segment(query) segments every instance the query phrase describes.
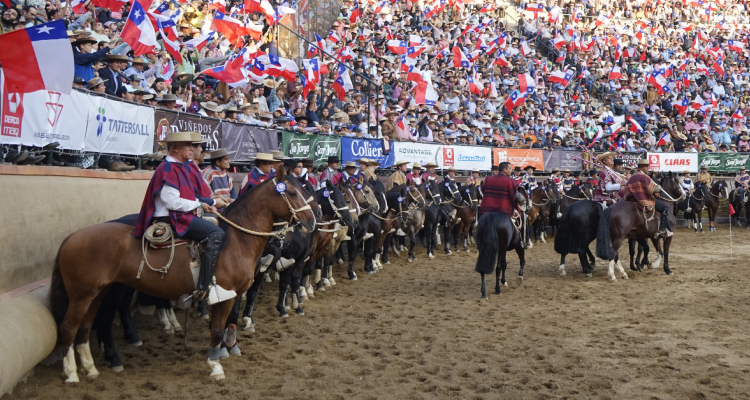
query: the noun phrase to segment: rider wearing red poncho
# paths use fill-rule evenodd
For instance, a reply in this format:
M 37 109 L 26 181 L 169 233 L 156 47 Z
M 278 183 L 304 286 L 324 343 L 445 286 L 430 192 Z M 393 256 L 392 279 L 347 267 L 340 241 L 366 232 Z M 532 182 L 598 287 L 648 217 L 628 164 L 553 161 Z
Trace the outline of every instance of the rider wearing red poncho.
M 510 163 L 506 162 L 502 162 L 499 166 L 501 172 L 497 175 L 492 175 L 486 178 L 483 183 L 481 189 L 483 197 L 479 212 L 480 215 L 487 212 L 501 212 L 511 216 L 518 207 L 516 196 L 518 184 L 510 177 L 512 172 Z
M 668 215 L 669 209 L 665 203 L 657 199 L 660 195 L 661 189 L 647 174 L 649 166 L 649 160 L 643 159 L 638 162 L 638 170 L 629 178 L 625 192 L 625 200 L 637 203 L 645 209 L 653 207 L 657 213 L 658 211 L 661 217 L 657 237 L 662 234 L 666 234 L 666 236 L 672 236 L 672 229 L 669 225 L 668 220 Z

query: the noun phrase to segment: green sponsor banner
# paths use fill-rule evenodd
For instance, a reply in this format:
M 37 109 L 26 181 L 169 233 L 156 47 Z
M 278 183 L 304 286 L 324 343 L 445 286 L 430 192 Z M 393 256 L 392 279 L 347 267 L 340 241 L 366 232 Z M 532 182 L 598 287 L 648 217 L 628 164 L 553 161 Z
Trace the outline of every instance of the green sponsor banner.
M 723 154 L 715 153 L 700 153 L 699 156 L 699 166 L 707 166 L 709 171 L 712 172 L 720 171 L 724 170 L 724 159 Z
M 307 135 L 297 134 L 290 132 L 282 132 L 283 144 L 284 155 L 295 158 L 305 158 L 312 159 L 315 167 L 327 161 L 329 156 L 340 156 L 341 152 L 341 142 L 340 137 L 336 136 L 316 135 Z
M 709 172 L 734 172 L 738 171 L 740 167 L 746 167 L 747 168 L 750 161 L 750 155 L 746 153 L 701 153 L 699 156 L 699 166 L 707 165 Z
M 738 171 L 740 167 L 747 167 L 748 161 L 748 154 L 730 153 L 732 154 L 723 154 L 724 158 L 724 170 L 733 172 Z

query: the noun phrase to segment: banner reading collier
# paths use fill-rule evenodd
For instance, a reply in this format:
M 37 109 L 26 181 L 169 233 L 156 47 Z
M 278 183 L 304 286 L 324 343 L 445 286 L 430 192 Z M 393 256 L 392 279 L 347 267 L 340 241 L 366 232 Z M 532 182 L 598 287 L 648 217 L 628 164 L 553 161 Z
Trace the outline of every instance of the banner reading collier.
M 190 114 L 161 110 L 155 110 L 156 130 L 156 138 L 153 151 L 159 151 L 167 149 L 162 144 L 169 132 L 180 132 L 184 131 L 199 132 L 204 139 L 209 139 L 208 150 L 215 150 L 222 147 L 222 142 L 221 119 L 203 118 L 198 114 Z
M 315 166 L 318 166 L 327 160 L 329 156 L 340 156 L 341 150 L 341 139 L 339 136 L 317 135 L 309 135 L 295 134 L 291 132 L 283 132 L 283 150 L 285 155 L 294 158 L 305 158 L 312 159 Z
M 230 153 L 229 157 L 232 162 L 241 161 L 249 161 L 255 159 L 257 153 L 268 153 L 272 150 L 278 150 L 278 145 L 277 132 L 274 130 L 250 126 L 250 125 L 221 122 L 222 142 L 223 146 Z
M 82 100 L 86 102 L 88 111 L 85 144 L 85 150 L 104 153 L 140 155 L 152 152 L 154 140 L 154 111 L 150 108 L 112 100 L 104 97 L 94 96 L 88 96 Z
M 383 155 L 382 139 L 362 139 L 346 137 L 341 137 L 341 156 L 342 162 L 355 161 L 362 158 L 366 158 L 380 162 L 380 167 L 384 168 L 392 166 L 395 162 L 394 151 L 387 155 Z
M 491 161 L 492 153 L 491 148 L 479 146 L 442 146 L 439 165 L 443 168 L 453 167 L 460 170 L 471 170 L 475 168 L 485 171 L 491 170 Z
M 690 171 L 692 174 L 698 172 L 699 165 L 698 162 L 698 153 L 655 153 L 649 152 L 647 156 L 649 163 L 649 170 L 658 171 L 663 171 L 682 172 L 686 170 Z
M 518 166 L 522 168 L 530 165 L 539 170 L 544 170 L 544 158 L 542 150 L 521 149 L 503 148 L 493 148 L 493 165 L 499 165 L 500 162 L 510 162 L 512 167 Z

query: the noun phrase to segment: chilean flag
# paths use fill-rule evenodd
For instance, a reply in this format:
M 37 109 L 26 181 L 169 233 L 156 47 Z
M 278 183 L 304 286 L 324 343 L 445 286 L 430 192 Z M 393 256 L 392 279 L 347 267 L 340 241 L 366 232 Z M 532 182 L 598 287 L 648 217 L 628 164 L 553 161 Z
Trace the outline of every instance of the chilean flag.
M 551 82 L 557 83 L 566 87 L 570 81 L 573 77 L 573 72 L 571 71 L 566 72 L 562 71 L 555 71 L 550 75 L 549 80 Z
M 629 116 L 626 116 L 626 120 L 631 123 L 630 131 L 639 133 L 644 131 L 641 125 L 633 118 Z
M 438 95 L 430 81 L 424 81 L 417 83 L 414 99 L 417 104 L 435 105 L 438 99 Z
M 332 30 L 330 30 L 329 33 L 328 40 L 335 44 L 338 43 L 340 39 L 336 33 Z
M 618 66 L 614 66 L 610 72 L 608 78 L 608 79 L 613 80 L 617 80 L 623 77 L 622 73 L 621 72 L 621 68 Z
M 674 106 L 678 111 L 680 115 L 685 115 L 686 112 L 689 107 L 690 103 L 687 97 L 683 97 L 683 99 L 678 103 L 674 104 Z
M 722 76 L 722 78 L 725 74 L 725 73 L 722 62 L 720 59 L 717 59 L 713 65 L 712 64 L 712 68 L 716 71 L 717 74 Z
M 742 53 L 745 47 L 745 44 L 741 42 L 736 42 L 733 40 L 728 40 L 728 49 L 731 51 L 736 51 L 734 52 Z
M 693 100 L 690 107 L 696 110 L 701 110 L 706 104 L 702 97 L 699 95 Z
M 739 107 L 738 107 L 732 115 L 731 118 L 736 119 L 744 119 L 744 115 L 743 117 L 741 110 L 740 111 Z
M 531 50 L 528 44 L 525 39 L 522 40 L 521 47 L 521 51 L 523 56 L 525 57 L 529 55 L 531 51 Z
M 202 71 L 201 73 L 215 78 L 223 82 L 227 83 L 230 87 L 235 87 L 244 85 L 248 83 L 248 81 L 243 69 L 226 68 L 226 65 L 212 68 Z
M 335 81 L 331 84 L 331 88 L 338 96 L 339 100 L 343 101 L 345 94 L 343 78 L 340 74 Z
M 594 26 L 591 28 L 594 28 L 605 24 L 609 21 L 609 17 L 608 17 L 605 15 L 599 15 L 595 21 L 594 22 Z
M 72 8 L 72 10 L 75 14 L 80 15 L 87 13 L 88 11 L 85 6 L 87 0 L 74 0 L 71 2 Z M 10 6 L 9 2 L 5 5 L 10 8 Z
M 493 62 L 493 64 L 501 66 L 508 66 L 509 64 L 508 60 L 505 57 L 503 52 L 499 51 L 497 56 Z
M 238 20 L 225 15 L 219 11 L 216 11 L 210 28 L 224 34 L 227 40 L 232 43 L 236 41 L 240 35 L 242 29 L 244 33 L 244 24 Z
M 153 50 L 157 44 L 156 35 L 153 27 L 148 18 L 143 6 L 139 1 L 135 1 L 132 5 L 127 21 L 124 26 L 120 37 L 133 49 L 134 55 L 137 57 Z
M 427 48 L 426 46 L 419 46 L 417 47 L 408 47 L 406 52 L 407 56 L 414 59 L 416 58 L 424 52 Z
M 469 60 L 459 47 L 455 46 L 452 50 L 453 54 L 453 66 L 457 68 L 468 68 L 472 65 Z
M 569 122 L 573 125 L 579 122 L 582 122 L 583 120 L 581 114 L 578 112 L 574 112 L 569 119 Z
M 180 52 L 180 45 L 177 43 L 169 39 L 167 34 L 162 31 L 162 38 L 164 45 L 165 50 L 171 55 L 178 64 L 183 64 L 183 60 L 182 56 Z
M 316 32 L 315 35 L 315 40 L 316 44 L 320 49 L 324 49 L 326 48 L 324 39 L 320 37 Z
M 532 77 L 531 77 L 530 73 L 526 73 L 522 74 L 518 74 L 519 88 L 519 89 L 521 93 L 527 93 L 527 88 L 534 88 L 536 84 Z
M 517 101 L 518 101 L 519 95 L 520 95 L 518 90 L 514 90 L 504 103 L 504 105 L 509 114 L 512 114 L 514 108 Z
M 408 50 L 408 43 L 405 41 L 393 40 L 389 40 L 387 44 L 388 48 L 392 53 L 397 54 L 406 54 Z
M 215 36 L 216 31 L 212 31 L 208 33 L 203 35 L 202 35 L 197 38 L 195 38 L 183 43 L 186 46 L 190 49 L 201 50 L 211 39 L 212 41 L 214 34 Z
M 62 20 L 58 20 L 22 29 L 13 31 L 0 36 L 0 63 L 2 65 L 7 93 L 30 93 L 42 90 L 61 92 L 70 95 L 74 73 L 73 54 L 70 50 L 70 42 L 67 37 L 66 27 Z
M 668 132 L 665 132 L 660 138 L 655 145 L 658 146 L 664 145 L 671 142 L 671 137 Z
M 354 7 L 350 13 L 348 18 L 350 22 L 351 23 L 355 23 L 359 20 L 361 16 L 360 14 L 359 1 L 355 1 L 354 3 Z
M 480 87 L 481 83 L 477 81 L 475 81 L 473 77 L 471 75 L 467 75 L 467 79 L 469 91 L 475 94 L 480 95 L 482 94 L 482 91 L 483 87 Z
M 554 47 L 558 49 L 558 50 L 564 46 L 566 44 L 564 39 L 560 34 L 558 30 L 556 33 L 556 35 L 552 42 Z
M 494 11 L 496 7 L 495 4 L 484 5 L 479 11 L 481 13 L 485 13 L 489 12 Z

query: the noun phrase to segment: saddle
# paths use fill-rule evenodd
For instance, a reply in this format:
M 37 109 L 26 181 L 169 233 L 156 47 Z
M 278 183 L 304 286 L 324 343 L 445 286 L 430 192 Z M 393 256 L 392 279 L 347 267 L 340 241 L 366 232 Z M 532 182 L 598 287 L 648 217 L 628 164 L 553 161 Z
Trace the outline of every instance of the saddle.
M 139 279 L 143 270 L 144 264 L 154 271 L 162 274 L 162 278 L 168 271 L 172 264 L 176 247 L 182 245 L 186 245 L 190 253 L 190 258 L 189 267 L 192 273 L 194 284 L 197 284 L 200 264 L 200 243 L 193 240 L 177 239 L 170 224 L 163 222 L 154 222 L 144 233 L 142 240 L 142 259 L 138 269 L 136 278 Z M 148 262 L 148 247 L 158 250 L 170 249 L 170 256 L 167 264 L 160 268 L 155 268 Z

